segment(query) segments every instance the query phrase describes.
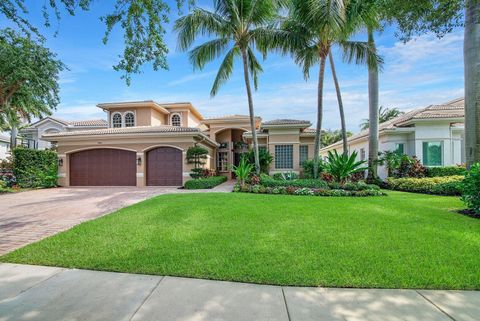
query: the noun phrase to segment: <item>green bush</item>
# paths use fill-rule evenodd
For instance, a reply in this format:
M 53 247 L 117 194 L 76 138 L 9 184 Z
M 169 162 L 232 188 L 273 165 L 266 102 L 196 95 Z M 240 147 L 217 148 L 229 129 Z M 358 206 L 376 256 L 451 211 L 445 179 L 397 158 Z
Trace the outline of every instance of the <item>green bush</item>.
M 480 163 L 475 163 L 470 169 L 467 173 L 463 182 L 462 191 L 462 199 L 465 203 L 469 209 L 473 210 L 476 214 L 480 214 Z
M 283 173 L 274 173 L 272 177 L 277 180 L 294 180 L 300 178 L 297 176 L 299 175 L 294 172 L 287 172 Z
M 462 182 L 465 178 L 462 176 L 447 176 L 443 177 L 421 178 L 387 178 L 387 187 L 393 190 L 421 193 L 441 195 L 460 195 L 462 190 Z
M 44 187 L 42 188 L 55 187 L 57 184 L 58 162 L 57 153 L 50 150 L 37 150 L 18 147 L 13 150 L 13 173 L 16 178 L 17 185 L 23 188 L 33 188 Z
M 193 179 L 186 182 L 184 188 L 187 189 L 210 189 L 228 180 L 226 176 L 212 176 L 212 177 Z
M 267 187 L 296 187 L 303 188 L 301 187 L 316 188 L 328 188 L 328 184 L 325 181 L 317 179 L 305 179 L 283 180 L 277 180 L 273 178 L 266 175 L 261 175 L 260 180 L 260 184 Z
M 378 196 L 382 196 L 387 195 L 378 189 L 355 190 L 335 189 L 315 188 L 286 186 L 274 187 L 267 187 L 260 185 L 255 185 L 245 184 L 244 186 L 240 186 L 240 184 L 236 184 L 234 188 L 234 192 L 239 192 L 261 194 L 271 194 L 292 195 L 315 196 L 324 196 L 335 197 L 344 196 L 355 197 Z
M 273 160 L 273 156 L 271 155 L 267 149 L 261 148 L 259 150 L 259 155 L 260 169 L 261 173 L 268 173 L 270 168 L 270 164 L 271 164 Z M 253 167 L 255 170 L 255 165 L 254 152 L 253 150 L 249 150 L 249 151 L 243 154 L 243 155 L 246 159 Z
M 303 173 L 302 174 L 304 178 L 313 178 L 314 176 L 314 163 L 313 159 L 309 159 L 311 160 L 305 160 L 301 165 L 303 169 Z M 325 165 L 321 158 L 320 160 L 319 158 L 317 165 L 319 174 L 323 172 L 325 167 Z
M 426 175 L 428 177 L 441 177 L 448 176 L 465 175 L 466 173 L 466 168 L 461 166 L 447 166 L 445 167 L 431 167 L 427 168 Z

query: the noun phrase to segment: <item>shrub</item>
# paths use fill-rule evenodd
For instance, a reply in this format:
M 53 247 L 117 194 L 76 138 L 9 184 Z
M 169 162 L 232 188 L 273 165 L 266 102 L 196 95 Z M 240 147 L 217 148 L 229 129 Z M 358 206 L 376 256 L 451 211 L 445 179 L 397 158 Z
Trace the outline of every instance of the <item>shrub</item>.
M 261 173 L 267 173 L 269 172 L 270 164 L 271 164 L 273 160 L 273 156 L 271 155 L 267 149 L 262 148 L 260 149 L 259 150 L 259 155 L 260 169 Z M 254 154 L 253 150 L 251 150 L 244 154 L 244 155 L 249 163 L 253 166 L 253 169 L 255 167 L 255 163 Z
M 463 182 L 462 189 L 462 199 L 470 210 L 474 211 L 476 214 L 480 214 L 480 163 L 475 163 L 477 164 L 472 165 L 470 169 L 467 173 Z
M 339 154 L 335 149 L 334 152 L 328 151 L 328 160 L 325 168 L 327 172 L 331 174 L 336 182 L 344 183 L 347 180 L 354 174 L 358 172 L 363 172 L 368 168 L 363 165 L 367 162 L 363 161 L 356 161 L 357 156 L 357 152 L 355 150 L 350 156 L 343 154 Z
M 18 147 L 13 150 L 13 173 L 19 186 L 23 188 L 33 188 L 42 187 L 46 188 L 51 187 L 55 187 L 57 183 L 58 161 L 56 152 L 49 150 L 35 150 Z
M 272 177 L 277 180 L 291 180 L 298 179 L 299 177 L 297 173 L 289 171 L 291 172 L 279 173 L 275 173 Z
M 465 175 L 466 173 L 466 168 L 462 166 L 448 166 L 444 167 L 433 167 L 427 168 L 426 172 L 426 176 L 429 177 L 439 177 L 450 176 Z
M 186 154 L 186 159 L 189 164 L 194 164 L 194 168 L 193 168 L 191 173 L 190 174 L 191 177 L 195 179 L 202 177 L 203 177 L 204 172 L 203 174 L 204 169 L 202 167 L 206 162 L 206 160 L 208 155 L 208 151 L 205 147 L 194 145 L 196 146 L 189 147 Z
M 411 157 L 407 155 L 403 155 L 401 161 L 399 168 L 394 172 L 394 177 L 399 178 L 403 178 L 407 177 L 414 178 L 421 178 L 426 176 L 427 168 L 421 164 L 419 160 L 415 156 Z
M 210 189 L 228 180 L 226 176 L 212 176 L 212 177 L 193 179 L 186 182 L 184 188 L 187 189 Z
M 463 176 L 447 176 L 445 177 L 421 178 L 400 178 L 396 179 L 392 178 L 387 178 L 387 185 L 389 189 L 412 192 L 441 195 L 461 195 Z
M 303 169 L 303 173 L 302 174 L 304 178 L 313 178 L 314 176 L 314 163 L 313 159 L 309 160 L 305 160 L 301 165 Z M 318 174 L 323 173 L 325 166 L 325 165 L 321 159 L 319 159 L 317 164 L 318 170 Z
M 245 182 L 251 173 L 254 167 L 245 159 L 247 158 L 242 157 L 238 166 L 233 166 L 232 169 L 233 172 L 236 176 L 240 184 L 240 185 L 244 185 Z
M 328 184 L 324 181 L 317 179 L 305 179 L 283 180 L 276 180 L 266 175 L 261 175 L 260 179 L 260 183 L 265 186 L 270 187 L 278 187 L 282 186 L 287 187 L 296 187 L 303 188 L 301 187 L 318 188 L 328 188 Z

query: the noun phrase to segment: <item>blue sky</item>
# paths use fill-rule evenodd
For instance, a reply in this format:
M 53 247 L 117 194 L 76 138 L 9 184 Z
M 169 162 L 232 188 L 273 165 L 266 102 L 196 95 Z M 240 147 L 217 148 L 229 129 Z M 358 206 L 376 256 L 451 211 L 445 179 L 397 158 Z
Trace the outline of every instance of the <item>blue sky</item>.
M 145 65 L 142 74 L 133 76 L 130 88 L 121 78 L 121 74 L 113 70 L 112 66 L 116 63 L 123 48 L 122 34 L 117 30 L 113 33 L 109 43 L 105 46 L 101 41 L 105 28 L 98 18 L 108 10 L 108 4 L 114 1 L 94 1 L 90 12 L 80 12 L 74 17 L 64 15 L 58 26 L 58 36 L 54 36 L 57 26 L 55 20 L 51 29 L 40 28 L 47 39 L 46 45 L 71 69 L 61 74 L 61 102 L 54 114 L 60 118 L 73 119 L 104 118 L 105 114 L 94 105 L 103 102 L 142 100 L 152 99 L 159 102 L 191 101 L 205 117 L 232 114 L 248 114 L 242 67 L 237 63 L 232 77 L 214 98 L 210 98 L 210 90 L 220 61 L 210 62 L 203 71 L 193 71 L 186 54 L 176 51 L 176 37 L 169 25 L 166 37 L 170 50 L 168 58 L 170 70 L 153 71 L 150 65 Z M 380 104 L 387 107 L 396 107 L 406 110 L 451 100 L 463 95 L 463 31 L 457 30 L 440 40 L 432 35 L 423 35 L 405 45 L 394 37 L 394 28 L 390 27 L 376 37 L 380 54 L 384 57 L 385 63 L 380 79 Z M 282 57 L 272 54 L 263 63 L 264 72 L 260 77 L 258 92 L 254 93 L 255 112 L 265 120 L 280 118 L 293 118 L 314 121 L 316 117 L 316 92 L 318 68 L 313 69 L 311 81 L 305 81 L 299 67 L 294 64 L 290 57 Z M 336 65 L 344 101 L 348 129 L 358 133 L 360 121 L 368 116 L 367 71 L 363 66 L 349 65 L 342 63 L 340 54 L 333 52 L 336 56 Z M 324 128 L 337 129 L 340 125 L 335 92 L 328 66 L 326 71 Z M 39 2 L 31 0 L 29 20 L 41 27 L 42 21 Z M 210 1 L 201 1 L 197 4 L 206 8 L 212 5 Z M 0 18 L 1 27 L 12 26 L 6 19 Z M 171 12 L 172 22 L 178 16 L 174 5 Z M 355 39 L 366 39 L 365 33 L 360 32 Z

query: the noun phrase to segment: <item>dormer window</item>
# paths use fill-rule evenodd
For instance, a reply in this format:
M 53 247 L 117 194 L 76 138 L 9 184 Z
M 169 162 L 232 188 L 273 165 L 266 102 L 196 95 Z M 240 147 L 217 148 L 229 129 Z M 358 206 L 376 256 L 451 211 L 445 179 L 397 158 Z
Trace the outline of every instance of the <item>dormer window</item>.
M 171 125 L 174 126 L 180 127 L 181 125 L 181 118 L 179 114 L 173 114 L 171 117 Z
M 112 116 L 112 127 L 114 128 L 118 128 L 122 127 L 122 117 L 120 113 L 114 113 Z
M 135 125 L 135 116 L 133 112 L 127 112 L 124 117 L 125 117 L 125 122 L 124 120 L 125 127 L 134 127 Z

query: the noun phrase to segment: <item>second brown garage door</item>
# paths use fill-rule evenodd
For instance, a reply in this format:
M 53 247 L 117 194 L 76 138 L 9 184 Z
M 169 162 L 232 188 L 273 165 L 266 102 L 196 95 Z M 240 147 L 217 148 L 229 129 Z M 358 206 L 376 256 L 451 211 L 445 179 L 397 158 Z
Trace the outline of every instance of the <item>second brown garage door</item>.
M 149 151 L 147 154 L 147 162 L 146 166 L 147 172 L 147 186 L 180 186 L 183 184 L 182 177 L 183 170 L 182 161 L 182 151 L 178 149 L 170 147 L 160 147 Z
M 74 153 L 70 155 L 70 186 L 136 186 L 136 152 L 114 149 L 93 149 Z

